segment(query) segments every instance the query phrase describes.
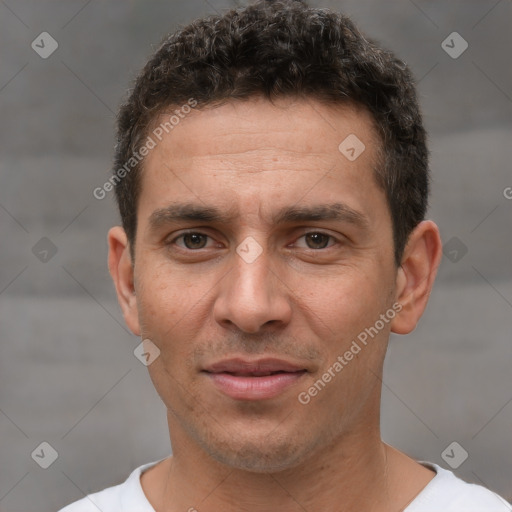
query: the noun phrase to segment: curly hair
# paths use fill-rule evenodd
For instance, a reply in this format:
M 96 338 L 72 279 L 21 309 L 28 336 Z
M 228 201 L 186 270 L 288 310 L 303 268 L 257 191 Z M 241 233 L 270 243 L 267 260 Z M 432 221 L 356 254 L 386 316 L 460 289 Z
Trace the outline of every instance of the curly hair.
M 377 149 L 379 161 L 374 170 L 376 182 L 384 192 L 389 206 L 393 227 L 395 263 L 399 266 L 409 234 L 424 217 L 428 206 L 429 176 L 426 136 L 412 75 L 406 64 L 362 34 L 347 16 L 325 9 L 311 8 L 302 0 L 262 1 L 197 20 L 165 38 L 137 77 L 133 88 L 120 108 L 117 121 L 117 142 L 114 161 L 115 169 L 121 168 L 139 150 L 156 118 L 166 109 L 189 103 L 192 97 L 198 109 L 234 99 L 248 99 L 260 94 L 269 99 L 285 96 L 311 97 L 326 104 L 354 104 L 365 107 L 371 114 L 381 143 Z M 116 200 L 133 255 L 137 221 L 137 207 L 143 164 L 143 159 L 115 183 Z

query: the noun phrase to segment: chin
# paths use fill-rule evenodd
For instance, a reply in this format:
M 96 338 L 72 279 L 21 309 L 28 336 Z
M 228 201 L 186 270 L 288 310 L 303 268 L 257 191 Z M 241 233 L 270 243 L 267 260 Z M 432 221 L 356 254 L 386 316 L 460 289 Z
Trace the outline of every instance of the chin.
M 296 451 L 287 449 L 289 447 L 280 447 L 282 450 L 273 450 L 269 451 L 268 448 L 263 450 L 255 446 L 245 446 L 237 452 L 222 450 L 212 450 L 210 446 L 210 455 L 218 462 L 230 467 L 249 472 L 258 473 L 275 473 L 293 468 L 300 464 L 301 460 L 297 455 Z
M 297 435 L 295 443 L 290 436 L 286 437 L 281 435 L 278 439 L 270 433 L 262 436 L 259 440 L 245 439 L 237 439 L 233 436 L 228 439 L 215 441 L 211 436 L 208 444 L 202 443 L 204 450 L 216 461 L 228 467 L 255 473 L 276 473 L 297 467 L 308 458 L 308 454 L 314 450 L 314 446 L 305 446 L 305 437 Z

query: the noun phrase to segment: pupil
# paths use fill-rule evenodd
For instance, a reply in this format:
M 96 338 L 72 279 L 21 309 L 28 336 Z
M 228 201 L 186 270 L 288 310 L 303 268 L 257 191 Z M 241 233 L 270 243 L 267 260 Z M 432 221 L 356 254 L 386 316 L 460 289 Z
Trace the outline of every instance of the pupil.
M 308 236 L 310 241 L 312 241 L 313 245 L 321 245 L 321 247 L 316 246 L 310 248 L 325 248 L 327 244 L 328 236 L 321 233 L 315 233 L 311 234 L 306 236 Z
M 196 234 L 192 233 L 190 234 L 186 234 L 184 237 L 184 241 L 187 248 L 200 248 L 204 247 L 204 239 L 205 239 L 204 235 Z M 187 243 L 187 242 L 191 242 L 192 243 Z

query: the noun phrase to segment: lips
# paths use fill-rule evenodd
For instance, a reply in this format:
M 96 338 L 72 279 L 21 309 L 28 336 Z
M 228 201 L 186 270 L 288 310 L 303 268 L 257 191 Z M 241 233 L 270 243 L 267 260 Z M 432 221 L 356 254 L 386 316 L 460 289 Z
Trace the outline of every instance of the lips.
M 278 359 L 263 359 L 252 361 L 238 358 L 220 361 L 206 367 L 205 370 L 210 373 L 228 373 L 244 375 L 254 375 L 258 376 L 265 375 L 269 375 L 273 373 L 292 372 L 303 371 L 305 368 L 287 361 Z
M 278 371 L 271 372 L 257 371 L 241 371 L 239 372 L 220 372 L 223 373 L 227 373 L 231 375 L 238 376 L 256 377 L 260 377 L 278 374 L 281 373 L 288 373 L 290 372 Z M 216 373 L 220 373 L 218 372 L 213 372 Z
M 282 393 L 299 380 L 307 373 L 307 369 L 291 362 L 278 359 L 264 359 L 252 361 L 237 358 L 218 362 L 208 366 L 203 370 L 217 389 L 227 396 L 239 400 L 262 400 L 272 398 Z

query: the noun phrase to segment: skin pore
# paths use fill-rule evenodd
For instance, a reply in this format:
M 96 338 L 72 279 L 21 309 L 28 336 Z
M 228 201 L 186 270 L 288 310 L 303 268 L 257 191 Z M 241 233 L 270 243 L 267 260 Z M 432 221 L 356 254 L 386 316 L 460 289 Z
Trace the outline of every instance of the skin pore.
M 131 261 L 125 232 L 119 226 L 109 230 L 109 266 L 127 324 L 136 336 L 153 341 L 161 354 L 148 368 L 153 383 L 166 407 L 173 455 L 142 474 L 142 490 L 157 512 L 196 510 L 201 512 L 234 511 L 331 512 L 354 511 L 397 512 L 404 509 L 436 474 L 382 442 L 379 431 L 382 369 L 390 332 L 405 334 L 413 330 L 425 308 L 440 260 L 441 244 L 438 229 L 432 221 L 421 222 L 410 236 L 400 267 L 395 267 L 391 219 L 384 191 L 378 187 L 373 176 L 378 140 L 369 113 L 352 105 L 328 106 L 310 98 L 283 98 L 273 102 L 257 97 L 193 111 L 157 144 L 144 161 L 135 248 L 135 262 Z M 255 360 L 269 357 L 284 360 L 306 370 L 297 381 L 272 398 L 249 400 L 231 398 L 216 388 L 205 368 L 228 357 Z M 360 334 L 396 304 L 402 309 L 305 405 L 298 400 L 350 347 Z M 352 162 L 337 147 L 351 133 L 365 144 L 365 150 Z M 252 262 L 243 258 L 238 246 L 262 251 Z

